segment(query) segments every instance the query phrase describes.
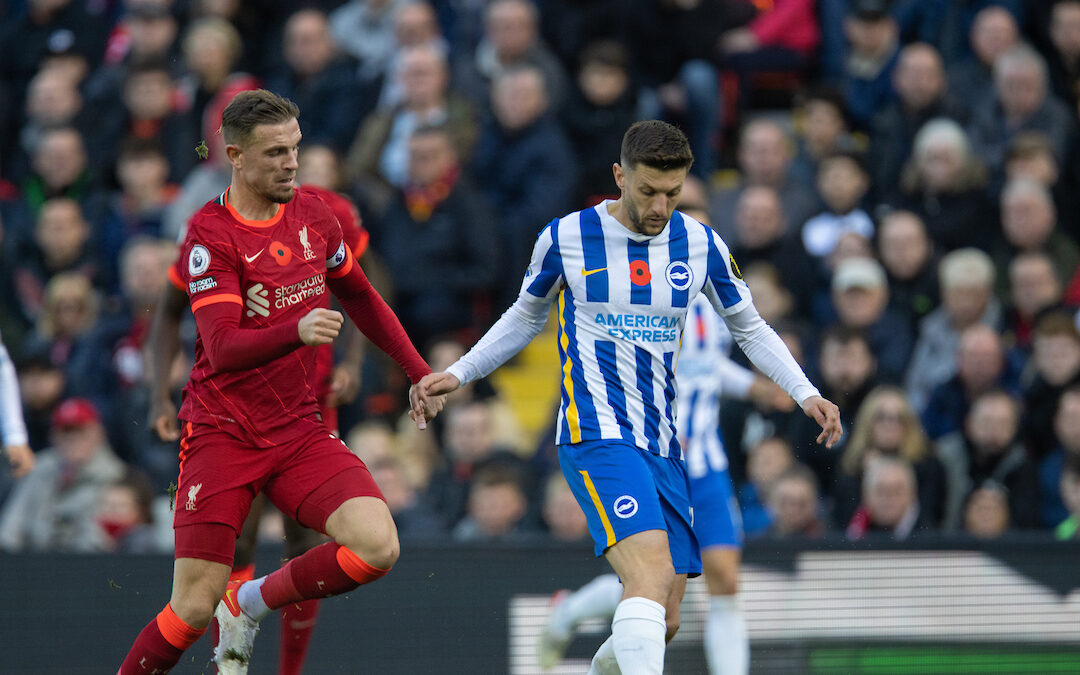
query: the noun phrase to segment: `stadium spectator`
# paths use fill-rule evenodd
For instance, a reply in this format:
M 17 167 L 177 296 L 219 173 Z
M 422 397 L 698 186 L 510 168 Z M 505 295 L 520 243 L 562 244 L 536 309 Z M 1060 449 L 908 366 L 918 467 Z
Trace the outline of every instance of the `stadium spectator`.
M 588 523 L 566 480 L 559 471 L 554 471 L 544 482 L 542 509 L 542 518 L 547 530 L 548 536 L 554 541 L 564 543 L 584 543 L 589 541 Z
M 934 389 L 921 416 L 922 422 L 930 438 L 935 440 L 952 432 L 961 430 L 972 403 L 978 396 L 995 387 L 1001 388 L 1012 394 L 1019 394 L 1019 364 L 1014 363 L 1015 359 L 1007 359 L 1001 336 L 993 327 L 982 323 L 976 323 L 961 331 L 956 359 L 957 369 L 954 376 Z
M 918 497 L 918 485 L 915 471 L 905 459 L 894 457 L 876 457 L 868 462 L 862 482 L 862 502 L 847 525 L 845 532 L 848 539 L 859 540 L 884 535 L 896 540 L 906 540 L 918 531 L 930 528 L 921 509 Z
M 45 288 L 42 310 L 35 325 L 34 332 L 26 341 L 25 349 L 32 353 L 45 353 L 53 364 L 64 369 L 67 393 L 89 397 L 107 397 L 112 393 L 99 388 L 98 383 L 92 375 L 101 359 L 106 357 L 99 350 L 90 336 L 101 314 L 101 296 L 82 273 L 70 271 L 57 274 L 50 279 Z
M 1060 284 L 1072 278 L 1080 261 L 1080 248 L 1057 224 L 1057 213 L 1050 191 L 1042 185 L 1031 180 L 1021 178 L 1007 183 L 1001 193 L 1001 230 L 1002 238 L 995 250 L 996 261 L 1002 274 L 1009 269 L 1010 263 L 1018 254 L 1026 252 L 1042 252 L 1051 259 Z
M 478 332 L 490 323 L 490 305 L 502 264 L 500 233 L 486 202 L 462 173 L 451 132 L 448 128 L 421 126 L 408 137 L 408 175 L 402 188 L 395 191 L 386 213 L 369 221 L 373 247 L 388 268 L 393 285 L 396 310 L 407 332 L 417 344 L 426 345 L 438 335 L 461 330 Z
M 1070 456 L 1066 461 L 1062 471 L 1059 485 L 1060 497 L 1066 508 L 1069 515 L 1055 527 L 1054 532 L 1055 538 L 1059 540 L 1069 540 L 1076 539 L 1080 533 L 1080 456 Z
M 940 117 L 925 124 L 915 136 L 912 153 L 901 175 L 899 190 L 888 201 L 896 207 L 912 211 L 922 219 L 932 241 L 945 252 L 965 246 L 988 248 L 993 237 L 992 212 L 986 194 L 985 169 L 973 154 L 967 135 L 957 123 Z
M 1057 97 L 1069 106 L 1070 110 L 1077 111 L 1078 99 L 1078 85 L 1080 85 L 1080 3 L 1075 0 L 1062 0 L 1052 4 L 1049 26 L 1050 48 L 1047 55 L 1047 63 L 1052 90 Z
M 442 465 L 436 468 L 431 478 L 426 498 L 448 527 L 453 527 L 465 515 L 472 480 L 479 467 L 487 465 L 506 465 L 518 468 L 523 462 L 505 447 L 499 445 L 495 437 L 492 410 L 487 403 L 473 401 L 453 406 L 446 411 L 442 447 Z
M 1080 380 L 1080 335 L 1071 312 L 1058 310 L 1048 312 L 1036 322 L 1032 343 L 1032 353 L 1029 363 L 1033 366 L 1034 374 L 1026 383 L 1023 394 L 1025 415 L 1021 429 L 1029 451 L 1037 459 L 1043 458 L 1055 445 L 1053 419 L 1063 392 L 1073 384 Z
M 385 81 L 397 47 L 394 29 L 397 12 L 406 4 L 407 0 L 350 0 L 333 11 L 329 16 L 331 32 L 335 42 L 343 51 L 353 57 L 359 64 L 357 72 L 361 83 L 372 98 Z
M 399 7 L 394 15 L 394 35 L 396 46 L 388 71 L 383 80 L 376 105 L 377 109 L 393 109 L 401 103 L 403 92 L 398 75 L 403 55 L 412 47 L 425 46 L 435 47 L 446 59 L 450 54 L 450 47 L 442 32 L 436 10 L 427 0 L 412 0 Z
M 170 63 L 170 74 L 175 76 L 181 74 L 177 62 L 179 23 L 168 3 L 149 2 L 125 3 L 124 13 L 117 21 L 106 45 L 103 65 L 89 75 L 84 86 L 89 103 L 108 117 L 113 116 L 122 104 L 121 92 L 130 64 L 160 60 Z
M 88 400 L 76 398 L 63 401 L 53 414 L 51 425 L 52 447 L 38 453 L 35 468 L 16 487 L 0 513 L 0 549 L 10 552 L 27 551 L 93 552 L 107 550 L 105 535 L 96 523 L 96 508 L 106 487 L 124 474 L 124 465 L 113 453 L 108 444 L 104 428 L 95 407 Z
M 813 262 L 806 252 L 798 238 L 792 234 L 785 221 L 781 197 L 774 188 L 764 185 L 749 185 L 739 193 L 735 207 L 735 236 L 730 240 L 731 252 L 742 268 L 747 269 L 756 264 L 764 263 L 772 265 L 779 272 L 783 285 L 796 297 L 795 310 L 801 318 L 809 319 L 812 314 L 813 295 L 817 274 Z
M 403 464 L 396 457 L 388 455 L 382 457 L 365 459 L 369 464 L 373 477 L 381 490 L 393 517 L 401 539 L 408 541 L 424 540 L 428 541 L 446 535 L 446 529 L 439 515 L 424 502 L 409 477 Z
M 625 11 L 625 42 L 631 46 L 650 45 L 648 58 L 635 59 L 635 68 L 639 90 L 638 119 L 662 119 L 666 121 L 679 121 L 686 130 L 695 159 L 691 172 L 707 182 L 718 165 L 716 144 L 721 118 L 721 95 L 716 61 L 718 40 L 727 26 L 726 10 L 734 4 L 725 2 L 673 2 L 650 0 L 632 0 Z M 680 35 L 678 40 L 665 39 L 670 35 Z
M 16 182 L 25 177 L 29 169 L 29 160 L 45 132 L 51 129 L 68 126 L 77 129 L 84 138 L 92 138 L 100 120 L 99 116 L 85 106 L 78 84 L 70 75 L 60 68 L 43 68 L 30 81 L 27 88 L 24 118 L 18 136 L 18 142 L 12 144 L 18 151 L 7 157 L 8 172 Z
M 896 20 L 888 13 L 889 5 L 885 0 L 854 0 L 849 4 L 843 25 L 849 48 L 843 71 L 843 84 L 848 110 L 857 127 L 863 129 L 868 127 L 875 112 L 883 108 L 894 96 L 891 78 L 899 57 L 898 27 Z
M 221 134 L 216 131 L 204 139 L 207 145 L 207 158 L 196 166 L 181 183 L 179 192 L 166 209 L 163 224 L 163 233 L 167 238 L 182 241 L 187 228 L 188 219 L 198 211 L 206 202 L 206 195 L 219 194 L 228 186 L 231 176 L 231 168 L 225 150 L 225 144 Z
M 889 307 L 889 289 L 885 272 L 881 265 L 871 258 L 856 257 L 839 261 L 831 279 L 831 294 L 832 304 L 841 326 L 862 332 L 867 338 L 877 365 L 877 373 L 882 379 L 895 382 L 901 379 L 913 347 L 914 337 L 906 317 Z
M 78 273 L 102 288 L 107 286 L 107 273 L 93 247 L 91 229 L 77 201 L 69 198 L 54 198 L 45 203 L 39 211 L 32 241 L 26 241 L 17 248 L 17 259 L 12 261 L 11 273 L 18 304 L 24 320 L 34 322 L 40 317 L 47 283 L 58 274 L 66 272 Z
M 536 234 L 545 224 L 570 206 L 577 174 L 569 141 L 552 113 L 549 97 L 542 72 L 534 66 L 522 66 L 501 71 L 496 77 L 492 88 L 493 118 L 486 126 L 477 145 L 473 163 L 474 173 L 483 186 L 500 226 L 506 258 L 500 270 L 504 279 L 514 278 L 527 266 L 530 248 Z M 503 296 L 497 304 L 501 307 L 507 306 L 512 299 Z M 509 296 L 511 285 L 503 284 Z M 516 3 L 522 0 L 502 0 Z
M 1074 384 L 1066 388 L 1060 396 L 1053 420 L 1055 439 L 1053 450 L 1039 462 L 1039 478 L 1041 493 L 1039 507 L 1042 524 L 1047 527 L 1053 527 L 1069 517 L 1072 507 L 1064 502 L 1064 496 L 1059 489 L 1066 466 L 1076 463 L 1080 455 L 1080 388 Z
M 108 27 L 101 17 L 90 14 L 84 4 L 70 0 L 29 0 L 23 5 L 26 11 L 5 25 L 0 35 L 0 79 L 8 89 L 14 109 L 21 109 L 25 88 L 38 69 L 41 58 L 51 50 L 61 47 L 86 55 L 92 69 L 98 65 L 105 43 Z
M 158 237 L 163 235 L 165 210 L 177 196 L 179 189 L 178 185 L 169 181 L 169 161 L 158 143 L 149 139 L 129 138 L 120 146 L 116 167 L 116 179 L 120 189 L 110 195 L 109 206 L 101 228 L 102 236 L 99 245 L 103 259 L 112 266 L 111 278 L 117 278 L 115 267 L 121 250 L 128 239 L 139 235 Z
M 846 106 L 842 94 L 834 88 L 821 86 L 810 87 L 798 97 L 798 103 L 793 113 L 796 132 L 796 152 L 788 173 L 792 180 L 801 185 L 813 185 L 818 171 L 818 164 L 822 158 L 838 153 L 858 151 L 858 144 L 848 127 Z
M 99 221 L 105 203 L 87 153 L 87 146 L 81 133 L 73 127 L 55 127 L 44 132 L 33 152 L 31 160 L 31 172 L 23 182 L 21 188 L 21 208 L 14 213 L 9 224 L 16 235 L 26 234 L 45 202 L 56 197 L 66 197 L 78 201 L 88 222 L 95 223 Z
M 168 178 L 172 181 L 181 181 L 195 165 L 198 156 L 192 150 L 198 142 L 197 127 L 190 115 L 174 110 L 174 89 L 171 70 L 165 59 L 153 61 L 133 61 L 126 70 L 122 91 L 122 106 L 103 116 L 99 123 L 100 128 L 89 144 L 95 163 L 112 168 L 126 138 L 153 140 L 161 147 L 168 161 Z
M 172 549 L 168 546 L 162 546 L 154 524 L 153 506 L 154 492 L 149 480 L 144 475 L 128 467 L 120 477 L 106 486 L 95 506 L 97 524 L 104 533 L 104 550 L 112 553 L 133 554 L 165 553 Z
M 144 384 L 150 377 L 145 365 L 144 355 L 156 306 L 168 282 L 168 270 L 176 255 L 176 246 L 168 240 L 137 235 L 129 240 L 119 254 L 120 279 L 118 295 L 106 304 L 102 315 L 87 337 L 93 353 L 99 354 L 102 358 L 86 365 L 86 373 L 100 390 L 108 393 L 106 397 L 94 396 L 115 450 L 121 458 L 147 473 L 156 485 L 165 486 L 175 478 L 177 459 L 174 444 L 160 444 L 143 421 L 148 418 L 149 396 Z
M 1011 524 L 1021 528 L 1038 527 L 1039 481 L 1037 467 L 1029 460 L 1027 452 L 1018 439 L 1021 409 L 1019 402 L 1003 390 L 990 389 L 975 397 L 961 429 L 938 440 L 938 455 L 945 468 L 948 485 L 943 530 L 954 531 L 964 525 L 964 506 L 972 491 L 989 481 L 1007 488 Z
M 394 109 L 380 109 L 365 118 L 352 142 L 346 162 L 346 169 L 352 188 L 365 211 L 378 213 L 385 209 L 391 189 L 403 187 L 408 178 L 409 156 L 409 137 L 414 130 L 422 126 L 444 125 L 450 130 L 457 154 L 462 162 L 468 162 L 479 133 L 479 128 L 474 109 L 467 101 L 449 89 L 449 67 L 445 55 L 431 44 L 407 48 L 400 56 L 400 66 L 395 73 L 401 84 L 402 95 L 400 103 Z
M 947 72 L 949 91 L 959 100 L 967 102 L 973 110 L 979 107 L 993 95 L 994 87 L 993 69 L 999 56 L 1020 43 L 1020 31 L 1016 17 L 1000 5 L 990 4 L 976 13 L 970 29 L 970 44 L 972 52 L 969 56 L 950 65 Z
M 980 539 L 992 539 L 1000 537 L 1010 529 L 1012 522 L 1009 503 L 1010 493 L 1006 488 L 992 481 L 987 482 L 971 491 L 964 502 L 963 515 L 963 532 Z
M 521 477 L 510 466 L 486 465 L 477 470 L 469 485 L 466 515 L 453 527 L 452 536 L 455 541 L 482 543 L 498 541 L 510 541 L 530 533 L 532 528 L 525 522 L 529 507 L 529 500 Z
M 920 522 L 936 527 L 941 521 L 946 495 L 946 478 L 943 467 L 916 414 L 903 391 L 897 387 L 886 385 L 875 389 L 868 394 L 855 417 L 851 438 L 841 458 L 837 475 L 833 511 L 834 521 L 840 528 L 851 522 L 853 514 L 858 510 L 860 493 L 866 500 L 866 485 L 865 476 L 870 463 L 881 457 L 898 458 L 913 468 L 917 479 Z
M 966 106 L 947 93 L 943 60 L 937 50 L 931 45 L 924 43 L 913 43 L 902 48 L 897 65 L 892 75 L 892 83 L 897 97 L 874 115 L 871 126 L 869 158 L 871 175 L 877 197 L 884 197 L 898 183 L 902 170 L 910 155 L 917 132 L 932 118 L 949 118 L 961 124 L 966 123 L 969 114 Z
M 585 205 L 617 194 L 609 158 L 619 154 L 622 138 L 621 132 L 636 120 L 637 95 L 633 83 L 628 53 L 618 41 L 610 40 L 590 43 L 581 55 L 574 86 L 559 118 L 565 128 L 575 154 L 580 177 L 574 200 L 574 204 Z
M 208 147 L 210 159 L 225 162 L 227 158 L 217 156 L 225 153 L 224 144 L 210 142 L 212 137 L 219 136 L 222 111 L 235 94 L 246 89 L 254 89 L 259 82 L 249 74 L 235 70 L 244 51 L 244 42 L 236 28 L 225 19 L 213 16 L 207 16 L 190 21 L 181 43 L 186 72 L 176 84 L 179 109 L 187 112 Z M 209 192 L 202 194 L 204 200 Z
M 49 428 L 53 411 L 62 400 L 67 386 L 67 381 L 63 369 L 53 363 L 45 349 L 30 351 L 24 347 L 24 354 L 17 363 L 20 394 L 24 405 L 23 412 L 26 423 L 30 448 L 37 450 L 47 447 L 49 440 Z
M 507 70 L 526 66 L 536 69 L 540 74 L 550 107 L 555 112 L 560 111 L 570 93 L 568 78 L 563 66 L 541 37 L 539 30 L 539 8 L 530 0 L 491 0 L 484 9 L 484 34 L 475 50 L 459 54 L 454 69 L 454 80 L 456 87 L 477 109 L 484 112 L 497 107 L 494 97 L 500 75 Z
M 1012 302 L 1006 314 L 1005 332 L 1013 346 L 1025 353 L 1030 350 L 1032 333 L 1036 321 L 1041 314 L 1054 307 L 1060 307 L 1063 299 L 1063 288 L 1049 253 L 1040 250 L 1022 252 L 1013 257 L 1008 267 L 1009 292 Z
M 794 296 L 782 282 L 781 273 L 773 264 L 766 262 L 757 262 L 742 268 L 743 278 L 752 289 L 751 294 L 755 304 L 763 318 L 771 325 L 781 324 L 786 320 L 790 319 L 795 306 Z
M 841 237 L 848 233 L 854 233 L 870 240 L 874 234 L 874 223 L 863 208 L 863 200 L 869 189 L 870 181 L 861 157 L 853 153 L 842 153 L 823 158 L 818 165 L 816 183 L 818 192 L 824 202 L 825 210 L 809 219 L 802 225 L 800 236 L 807 253 L 814 259 L 823 263 L 832 253 Z
M 284 27 L 283 52 L 286 66 L 276 75 L 267 78 L 266 87 L 294 101 L 304 111 L 306 135 L 304 141 L 326 144 L 340 152 L 346 152 L 363 113 L 370 107 L 356 79 L 353 65 L 340 57 L 330 32 L 330 26 L 326 14 L 316 8 L 301 9 L 290 16 Z
M 939 256 L 928 235 L 925 225 L 919 216 L 909 211 L 894 210 L 884 214 L 877 228 L 876 251 L 887 274 L 889 291 L 889 306 L 907 318 L 913 331 L 917 329 L 918 323 L 939 304 L 939 286 L 937 276 Z
M 1076 173 L 1075 164 L 1062 166 L 1054 155 L 1049 139 L 1044 133 L 1036 131 L 1018 133 L 1010 143 L 1006 152 L 1004 180 L 1006 184 L 1018 179 L 1031 179 L 1049 189 L 1052 193 L 1060 226 L 1074 241 L 1080 240 L 1080 215 L 1074 205 L 1080 202 L 1080 197 L 1071 189 Z
M 797 184 L 789 173 L 794 156 L 792 142 L 784 128 L 774 121 L 766 119 L 756 119 L 748 122 L 741 128 L 736 155 L 739 176 L 737 184 L 715 192 L 710 201 L 709 211 L 713 218 L 713 226 L 729 243 L 736 240 L 734 219 L 738 200 L 745 189 L 751 186 L 765 186 L 773 188 L 780 197 L 787 232 L 796 233 L 805 221 L 820 209 L 819 198 L 814 194 L 812 185 Z
M 755 537 L 767 531 L 771 524 L 772 516 L 767 508 L 772 490 L 779 476 L 794 466 L 796 462 L 791 445 L 782 438 L 774 436 L 762 439 L 750 450 L 747 460 L 747 480 L 736 488 L 737 497 L 741 514 L 743 531 L 746 537 Z
M 904 384 L 913 407 L 917 410 L 924 410 L 931 391 L 938 385 L 948 380 L 956 371 L 956 352 L 961 332 L 976 323 L 984 323 L 997 329 L 1001 326 L 1003 310 L 993 294 L 995 272 L 994 264 L 987 254 L 973 247 L 953 251 L 943 257 L 938 267 L 942 304 L 919 323 L 919 334 L 905 375 Z
M 769 529 L 764 533 L 768 538 L 783 539 L 815 539 L 820 537 L 826 532 L 826 524 L 820 517 L 821 508 L 816 477 L 808 467 L 797 464 L 790 467 L 777 477 L 769 493 L 767 504 L 771 518 Z
M 1045 60 L 1028 45 L 1017 45 L 1002 53 L 994 64 L 994 99 L 976 107 L 971 121 L 970 134 L 974 150 L 995 176 L 1003 172 L 1005 155 L 1008 144 L 1016 134 L 1023 131 L 1036 130 L 1045 133 L 1050 140 L 1055 156 L 1059 162 L 1065 162 L 1075 130 L 1075 115 L 1050 90 Z
M 840 326 L 833 326 L 826 330 L 822 336 L 818 351 L 817 370 L 820 374 L 824 390 L 830 398 L 836 402 L 841 411 L 841 419 L 847 432 L 866 395 L 879 383 L 876 360 L 867 338 L 863 332 L 856 329 Z M 831 494 L 832 475 L 819 473 L 823 489 Z M 850 433 L 844 433 L 845 444 L 850 438 Z M 835 448 L 842 449 L 843 443 Z

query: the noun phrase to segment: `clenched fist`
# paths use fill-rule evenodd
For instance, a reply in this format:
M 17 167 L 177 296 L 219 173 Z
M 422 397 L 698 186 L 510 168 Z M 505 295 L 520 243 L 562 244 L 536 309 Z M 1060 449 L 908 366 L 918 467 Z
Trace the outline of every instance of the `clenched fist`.
M 340 312 L 322 308 L 316 308 L 303 317 L 298 324 L 299 337 L 304 344 L 314 346 L 332 343 L 334 339 L 339 333 L 344 321 L 344 317 Z

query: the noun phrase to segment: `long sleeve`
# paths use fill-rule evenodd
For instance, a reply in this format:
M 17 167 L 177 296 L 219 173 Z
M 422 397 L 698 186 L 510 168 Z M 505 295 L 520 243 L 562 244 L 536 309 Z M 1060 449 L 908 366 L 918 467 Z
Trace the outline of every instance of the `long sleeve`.
M 373 287 L 359 265 L 355 263 L 350 255 L 342 270 L 328 272 L 327 283 L 345 311 L 364 335 L 402 367 L 412 382 L 416 383 L 432 370 L 417 351 L 402 326 L 397 316 Z
M 800 406 L 811 396 L 819 395 L 819 391 L 812 385 L 782 340 L 770 326 L 762 319 L 754 306 L 749 302 L 739 310 L 724 317 L 730 331 L 736 342 L 755 366 L 787 392 Z
M 550 304 L 543 299 L 529 296 L 523 293 L 466 355 L 450 366 L 446 371 L 456 377 L 463 384 L 485 377 L 525 347 L 542 329 L 546 321 Z
M 24 420 L 18 383 L 14 365 L 5 346 L 0 342 L 0 441 L 5 446 L 27 445 L 28 441 L 28 436 Z
M 292 321 L 266 328 L 246 329 L 239 328 L 241 306 L 232 302 L 218 302 L 205 305 L 195 310 L 194 315 L 211 366 L 218 372 L 236 371 L 256 368 L 285 355 L 304 344 L 299 338 L 298 322 Z

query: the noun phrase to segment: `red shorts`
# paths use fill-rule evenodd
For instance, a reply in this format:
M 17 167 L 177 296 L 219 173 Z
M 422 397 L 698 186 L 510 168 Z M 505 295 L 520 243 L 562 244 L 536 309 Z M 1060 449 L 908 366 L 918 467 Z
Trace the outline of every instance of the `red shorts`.
M 176 495 L 173 526 L 176 533 L 176 557 L 193 557 L 231 565 L 234 546 L 255 495 L 261 490 L 281 512 L 307 527 L 325 533 L 326 519 L 348 498 L 368 496 L 384 499 L 382 494 L 364 463 L 340 440 L 328 432 L 305 434 L 292 441 L 266 449 L 256 449 L 233 436 L 208 425 L 185 423 L 181 440 L 180 471 Z

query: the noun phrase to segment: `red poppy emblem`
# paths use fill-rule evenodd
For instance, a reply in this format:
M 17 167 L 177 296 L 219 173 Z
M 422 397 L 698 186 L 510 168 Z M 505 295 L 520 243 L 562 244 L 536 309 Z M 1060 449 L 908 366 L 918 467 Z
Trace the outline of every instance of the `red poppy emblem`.
M 292 257 L 292 252 L 288 247 L 277 241 L 275 241 L 270 244 L 269 250 L 274 259 L 279 265 L 284 266 L 290 262 Z
M 652 276 L 647 261 L 641 260 L 633 260 L 629 265 L 631 281 L 634 285 L 641 286 L 647 285 L 651 282 Z

